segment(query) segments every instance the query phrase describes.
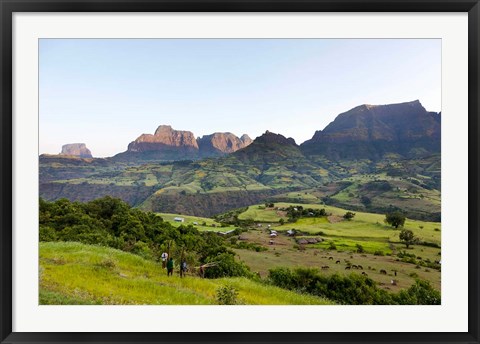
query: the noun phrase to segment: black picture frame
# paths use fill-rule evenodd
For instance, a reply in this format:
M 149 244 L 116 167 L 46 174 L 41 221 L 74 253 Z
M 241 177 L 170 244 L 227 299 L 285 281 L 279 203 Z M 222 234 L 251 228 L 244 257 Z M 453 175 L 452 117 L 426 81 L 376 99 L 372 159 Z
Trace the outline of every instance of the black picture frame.
M 195 343 L 202 342 L 269 343 L 277 342 L 288 343 L 322 342 L 341 343 L 375 342 L 396 343 L 479 343 L 479 277 L 479 201 L 479 113 L 479 26 L 480 5 L 478 0 L 296 0 L 232 0 L 188 0 L 105 0 L 101 1 L 89 0 L 0 0 L 1 39 L 0 99 L 1 106 L 0 127 L 1 132 L 0 149 L 0 217 L 1 221 L 0 240 L 0 343 L 68 343 L 72 342 L 99 343 Z M 454 333 L 301 333 L 104 333 L 26 333 L 12 332 L 12 236 L 13 232 L 12 213 L 12 116 L 12 16 L 14 12 L 464 12 L 468 13 L 468 129 L 469 185 L 468 208 L 469 215 L 468 244 L 469 259 L 468 272 L 468 332 Z

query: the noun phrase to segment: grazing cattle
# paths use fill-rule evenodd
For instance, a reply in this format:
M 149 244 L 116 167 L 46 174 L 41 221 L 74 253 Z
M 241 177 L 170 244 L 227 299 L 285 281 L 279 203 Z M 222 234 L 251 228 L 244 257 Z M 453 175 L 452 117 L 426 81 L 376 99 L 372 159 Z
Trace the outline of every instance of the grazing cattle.
M 382 269 L 380 270 L 380 274 L 387 275 L 387 274 L 386 270 Z
M 327 259 L 332 260 L 333 260 L 333 257 L 330 257 Z
M 353 269 L 357 269 L 358 268 L 357 265 L 352 265 L 351 268 Z
M 350 270 L 351 268 L 352 267 L 349 266 L 345 267 L 345 270 Z
M 329 269 L 329 266 L 322 266 L 321 269 L 324 270 Z
M 367 273 L 363 271 L 362 274 L 362 275 L 367 276 L 369 275 Z
M 395 280 L 391 280 L 391 285 L 397 286 L 395 285 L 397 285 L 397 281 Z
M 337 259 L 336 264 L 340 264 L 340 260 L 338 260 Z
M 363 270 L 363 267 L 360 265 L 356 266 L 359 268 L 357 269 Z
M 368 266 L 368 269 L 371 270 L 372 269 L 371 266 Z

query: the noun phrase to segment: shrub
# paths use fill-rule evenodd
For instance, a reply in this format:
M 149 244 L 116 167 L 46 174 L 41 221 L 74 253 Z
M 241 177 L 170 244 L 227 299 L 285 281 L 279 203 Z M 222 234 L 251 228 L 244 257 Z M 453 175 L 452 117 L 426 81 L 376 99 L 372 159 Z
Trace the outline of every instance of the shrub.
M 39 231 L 39 240 L 42 241 L 55 241 L 57 240 L 57 236 L 55 231 L 52 227 L 46 226 L 40 226 Z
M 365 251 L 362 245 L 358 244 L 356 244 L 357 252 L 358 253 L 364 253 Z
M 385 255 L 383 251 L 379 250 L 378 250 L 374 252 L 374 255 L 377 256 L 383 256 Z
M 231 285 L 226 285 L 219 287 L 216 292 L 216 299 L 219 305 L 234 305 L 238 304 L 238 293 L 235 288 Z
M 213 263 L 217 264 L 205 270 L 205 277 L 208 278 L 235 277 L 249 277 L 252 275 L 248 267 L 243 262 L 239 262 L 235 261 L 234 254 L 227 252 L 221 253 L 216 256 L 206 258 L 206 263 Z

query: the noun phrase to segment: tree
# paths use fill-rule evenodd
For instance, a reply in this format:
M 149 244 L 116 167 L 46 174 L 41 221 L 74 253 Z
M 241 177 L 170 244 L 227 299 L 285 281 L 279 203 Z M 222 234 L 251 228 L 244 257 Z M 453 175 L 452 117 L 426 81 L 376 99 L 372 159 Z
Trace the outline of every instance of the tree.
M 398 211 L 395 211 L 391 213 L 387 213 L 385 216 L 385 222 L 396 228 L 397 228 L 404 225 L 406 219 L 404 214 Z
M 351 220 L 356 214 L 352 212 L 349 211 L 347 212 L 343 215 L 343 217 L 346 221 L 347 220 Z
M 416 240 L 416 239 L 412 231 L 410 230 L 403 229 L 400 233 L 399 236 L 400 240 L 405 244 L 408 249 L 409 247 L 409 245 L 414 244 Z

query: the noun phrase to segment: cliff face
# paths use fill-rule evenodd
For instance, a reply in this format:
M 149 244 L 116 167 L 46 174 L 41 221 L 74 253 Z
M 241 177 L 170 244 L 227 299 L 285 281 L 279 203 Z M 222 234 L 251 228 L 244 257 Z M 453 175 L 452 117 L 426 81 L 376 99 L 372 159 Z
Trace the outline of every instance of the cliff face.
M 245 134 L 240 138 L 235 135 L 231 133 L 227 132 L 228 133 L 215 133 L 210 135 L 206 135 L 202 137 L 197 140 L 201 156 L 211 156 L 227 154 L 232 153 L 249 145 L 252 141 L 249 136 Z
M 157 128 L 154 135 L 148 134 L 143 134 L 128 145 L 128 151 L 133 152 L 142 152 L 156 150 L 161 150 L 167 147 L 173 148 L 175 147 L 184 150 L 198 150 L 198 145 L 193 133 L 189 131 L 183 131 L 175 130 L 170 126 L 162 125 Z
M 127 151 L 116 155 L 113 160 L 131 161 L 166 160 L 194 160 L 206 157 L 212 157 L 219 156 L 231 153 L 247 146 L 253 141 L 246 134 L 239 138 L 235 135 L 231 133 L 215 133 L 196 139 L 193 132 L 176 130 L 168 125 L 160 125 L 157 129 L 154 134 L 143 134 L 134 141 L 129 144 Z
M 418 154 L 420 152 L 439 152 L 441 135 L 440 114 L 426 111 L 418 100 L 411 102 L 387 105 L 361 105 L 339 115 L 322 131 L 316 131 L 312 138 L 301 145 L 302 151 L 308 155 L 324 155 L 332 159 L 345 158 L 361 158 L 376 159 L 389 152 L 404 155 Z
M 60 154 L 60 155 L 71 156 L 79 157 L 84 158 L 92 158 L 92 156 L 91 151 L 87 148 L 85 143 L 74 143 L 70 144 L 66 144 L 62 146 L 62 150 Z

